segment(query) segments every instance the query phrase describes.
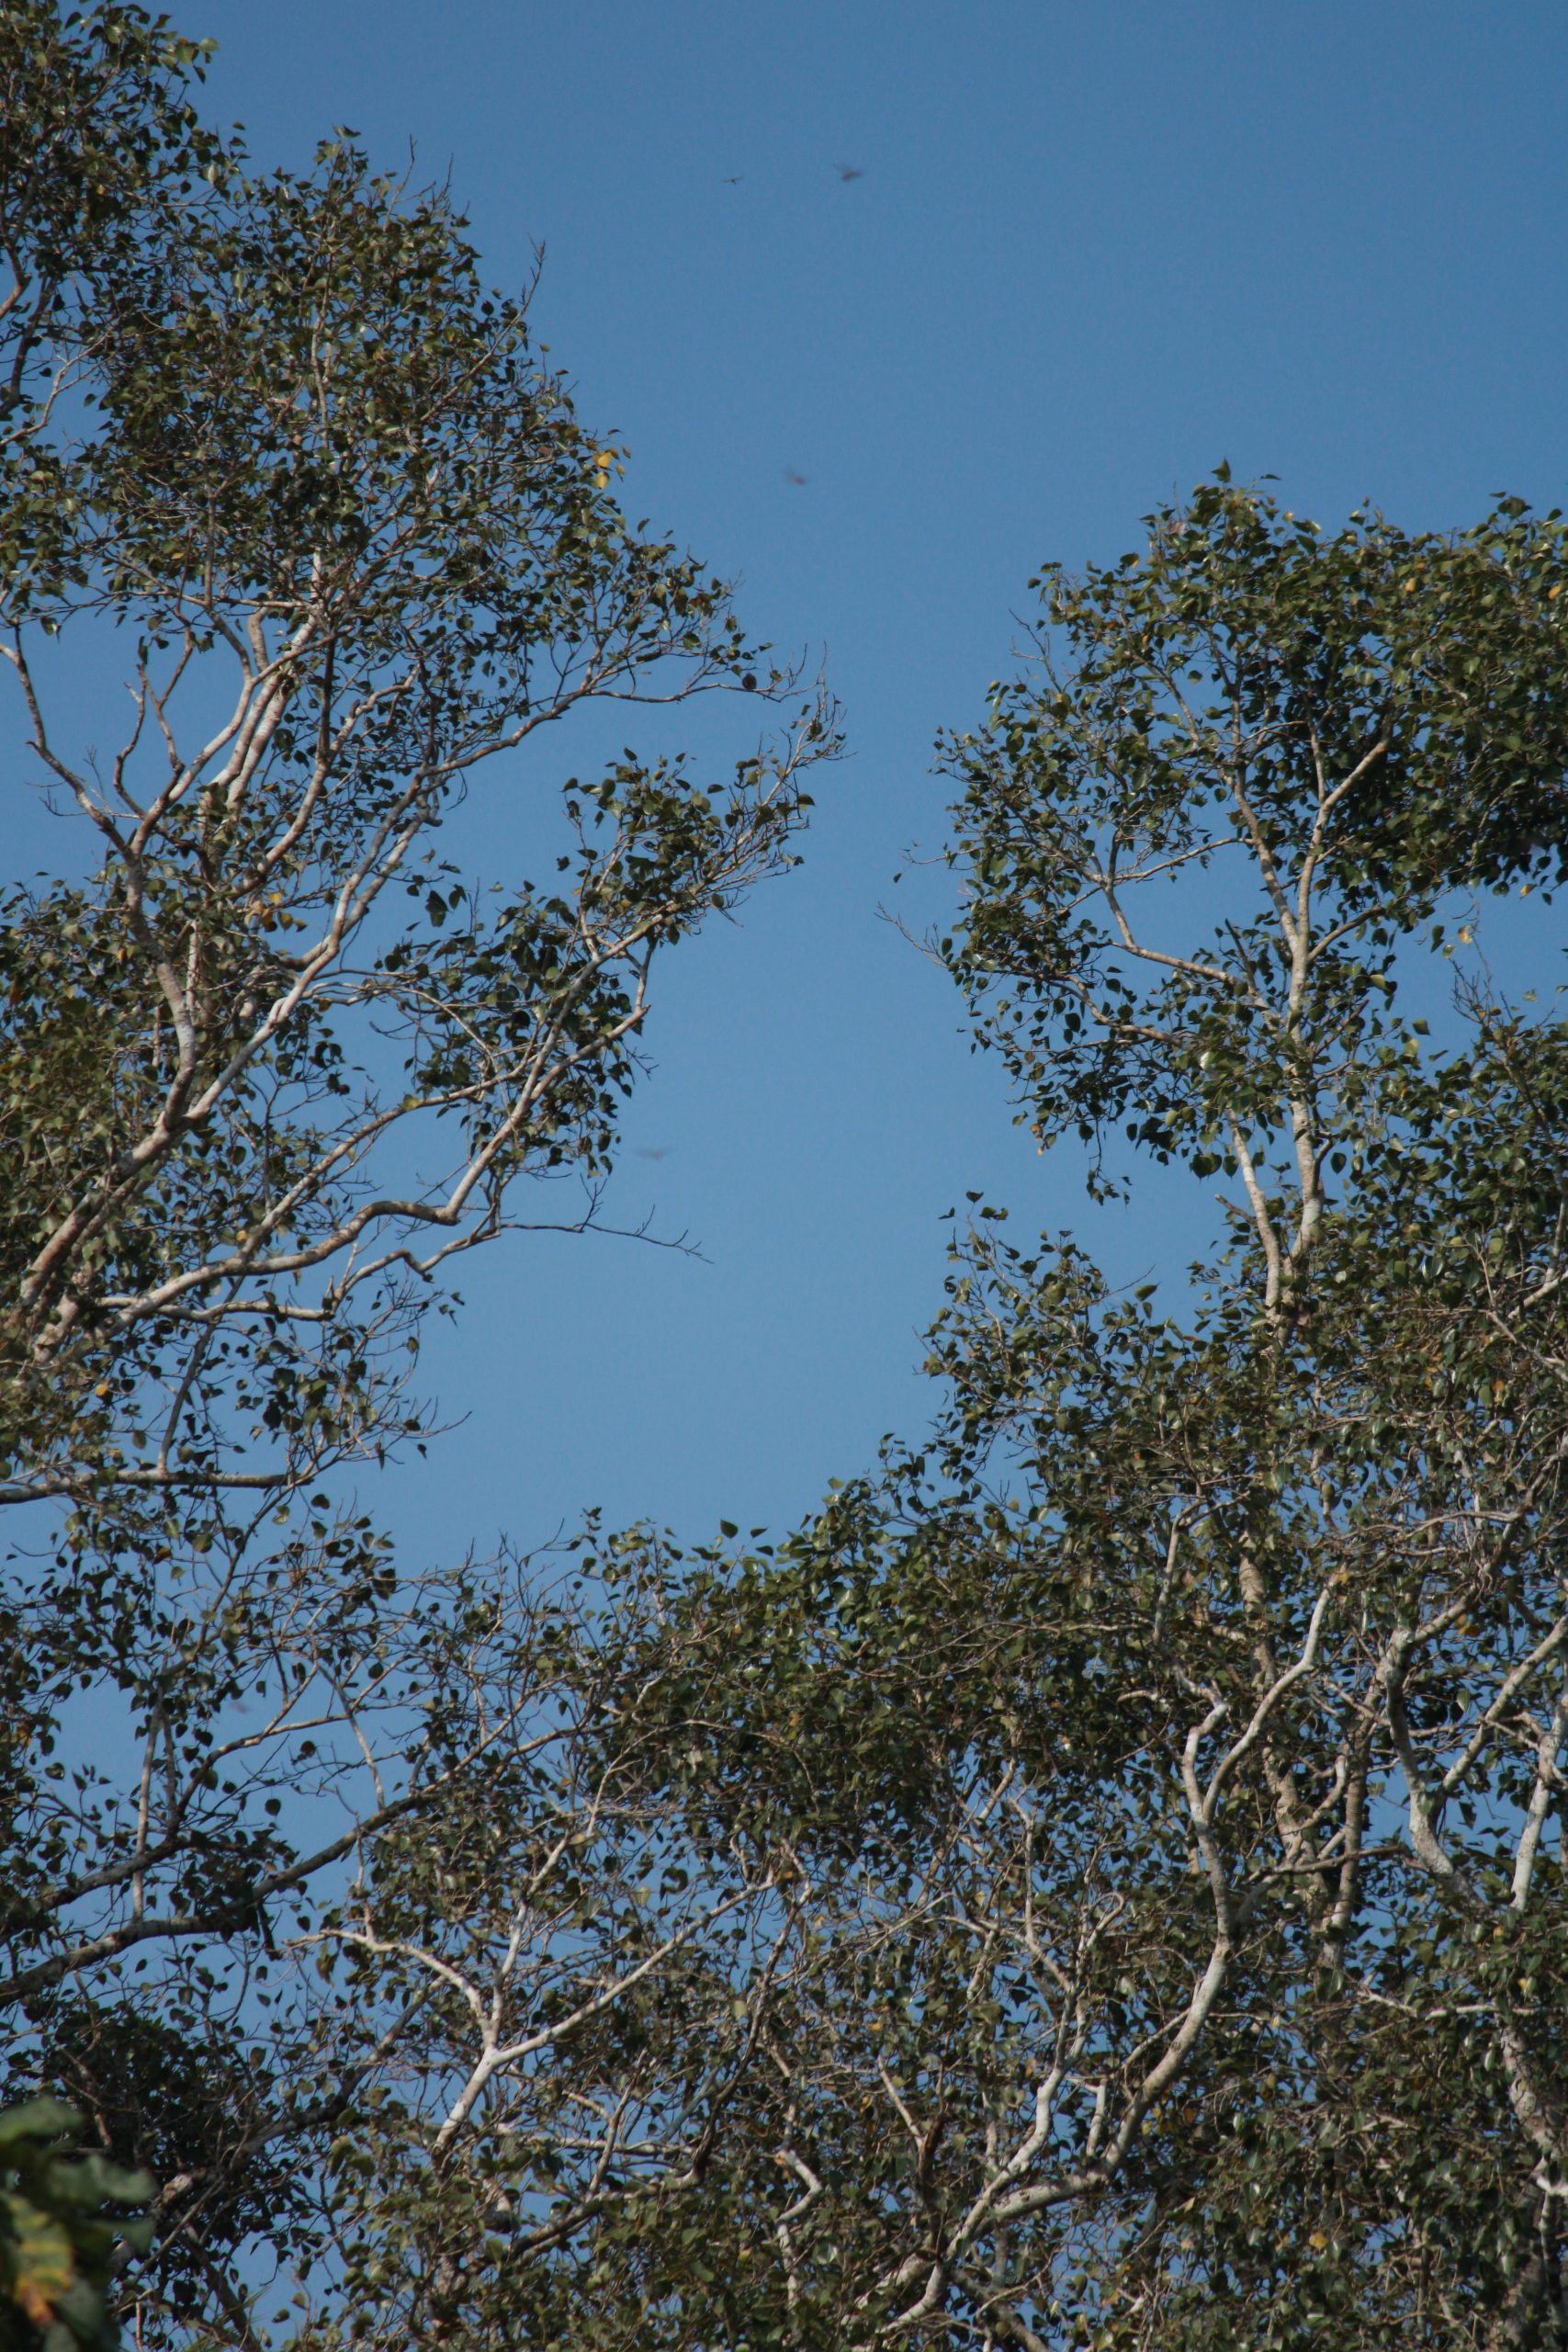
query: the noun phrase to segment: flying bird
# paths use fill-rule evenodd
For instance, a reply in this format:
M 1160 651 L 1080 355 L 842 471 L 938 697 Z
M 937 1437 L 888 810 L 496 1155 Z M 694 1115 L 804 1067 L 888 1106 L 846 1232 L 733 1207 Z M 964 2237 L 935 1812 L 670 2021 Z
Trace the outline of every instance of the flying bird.
M 726 175 L 722 181 L 722 185 L 732 186 L 739 184 L 744 175 Z
M 805 476 L 791 467 L 786 466 L 784 469 L 784 477 L 786 482 L 793 486 L 807 486 L 808 478 Z
M 864 175 L 863 168 L 843 164 L 838 166 L 840 180 L 845 183 L 855 180 Z

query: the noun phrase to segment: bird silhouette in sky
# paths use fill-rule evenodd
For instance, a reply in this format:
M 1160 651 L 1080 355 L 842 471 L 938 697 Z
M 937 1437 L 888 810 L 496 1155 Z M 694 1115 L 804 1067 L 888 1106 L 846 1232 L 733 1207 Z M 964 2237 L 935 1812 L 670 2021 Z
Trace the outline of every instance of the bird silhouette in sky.
M 669 1156 L 672 1147 L 649 1148 L 643 1147 L 637 1149 L 637 1156 L 651 1160 L 658 1161 Z
M 863 168 L 843 164 L 838 166 L 840 182 L 851 182 L 865 175 Z
M 728 186 L 739 185 L 745 175 L 728 175 L 723 178 L 722 184 Z
M 786 482 L 793 486 L 807 486 L 808 479 L 792 467 L 786 466 L 784 469 L 784 477 Z

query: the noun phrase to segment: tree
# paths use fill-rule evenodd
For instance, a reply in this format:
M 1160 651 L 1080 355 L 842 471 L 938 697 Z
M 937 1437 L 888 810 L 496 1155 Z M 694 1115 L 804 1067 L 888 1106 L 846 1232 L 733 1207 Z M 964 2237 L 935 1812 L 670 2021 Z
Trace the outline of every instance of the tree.
M 976 1200 L 931 1342 L 939 1419 L 777 1547 L 585 1535 L 550 1561 L 403 1561 L 338 1477 L 426 1435 L 409 1350 L 462 1256 L 519 1223 L 592 1225 L 661 950 L 792 856 L 807 769 L 834 743 L 820 698 L 711 791 L 671 752 L 538 797 L 539 879 L 479 890 L 459 806 L 488 761 L 533 781 L 539 729 L 592 703 L 795 689 L 740 639 L 723 588 L 617 509 L 615 446 L 584 431 L 514 304 L 489 296 L 446 197 L 378 179 L 345 133 L 304 177 L 256 175 L 192 110 L 204 52 L 137 11 L 0 10 L 10 125 L 0 183 L 9 281 L 4 534 L 10 663 L 35 758 L 91 845 L 0 925 L 5 1494 L 19 1533 L 3 1607 L 7 2068 L 17 2090 L 64 2094 L 107 2158 L 160 2180 L 158 2246 L 126 2282 L 141 2341 L 236 2346 L 832 2346 L 1543 2347 L 1568 2343 L 1564 1506 L 1567 1030 L 1466 959 L 1476 897 L 1562 879 L 1568 529 L 1510 501 L 1471 533 L 1409 536 L 1369 514 L 1331 535 L 1218 478 L 1115 567 L 1046 575 L 1035 661 L 950 743 L 964 921 L 942 948 L 1043 1146 L 1077 1136 L 1102 1194 L 1144 1157 L 1221 1188 L 1212 1261 L 1121 1292 L 1067 1236 L 1021 1250 Z M 100 765 L 73 745 L 57 639 L 131 682 L 126 736 Z
M 943 953 L 1043 1143 L 1077 1135 L 1098 1192 L 1127 1181 L 1108 1137 L 1221 1188 L 1213 1261 L 1118 1292 L 1066 1237 L 1020 1250 L 984 1204 L 960 1238 L 931 1362 L 949 1401 L 926 1447 L 897 1449 L 777 1554 L 701 1563 L 671 1580 L 671 1640 L 636 1711 L 636 1740 L 710 1855 L 739 1836 L 792 1855 L 808 1924 L 711 2166 L 712 2240 L 649 2342 L 1235 2347 L 1568 2344 L 1568 2089 L 1559 2023 L 1568 1985 L 1568 1593 L 1564 1593 L 1568 1026 L 1467 959 L 1479 891 L 1532 890 L 1562 877 L 1568 718 L 1568 528 L 1510 502 L 1472 532 L 1412 537 L 1365 513 L 1331 535 L 1222 477 L 1156 517 L 1138 553 L 1077 579 L 1048 571 L 1032 667 L 995 690 L 987 725 L 949 741 L 965 917 Z
M 587 430 L 529 334 L 525 301 L 490 295 L 447 194 L 378 176 L 345 133 L 302 175 L 257 174 L 194 112 L 205 51 L 139 9 L 8 0 L 0 15 L 6 409 L 0 534 L 6 661 L 36 772 L 79 831 L 58 876 L 8 891 L 0 925 L 0 1494 L 18 1532 L 4 1602 L 5 2018 L 11 2079 L 66 2092 L 115 2158 L 152 2164 L 163 2186 L 160 2255 L 141 2277 L 143 2333 L 177 2323 L 252 2340 L 242 2246 L 307 2261 L 313 2165 L 376 2066 L 344 2065 L 334 2003 L 353 2005 L 354 1902 L 393 1825 L 510 1803 L 513 1835 L 574 1855 L 615 1808 L 581 1777 L 582 1716 L 604 1668 L 581 1611 L 534 1592 L 513 1611 L 507 1562 L 429 1572 L 401 1563 L 338 1478 L 430 1433 L 410 1387 L 421 1328 L 464 1254 L 518 1227 L 593 1227 L 661 954 L 794 859 L 808 768 L 834 747 L 832 708 L 743 637 L 723 583 L 618 508 L 619 447 Z M 558 725 L 594 704 L 683 709 L 719 689 L 791 708 L 713 785 L 678 747 L 553 783 L 546 761 Z M 623 1853 L 575 1903 L 577 1968 L 542 1925 L 560 2017 L 647 1974 L 643 1910 L 616 1907 L 637 1858 Z M 460 811 L 478 785 L 523 797 L 535 871 L 491 882 Z M 79 741 L 83 678 L 126 681 L 124 729 L 101 760 Z M 660 1811 L 620 1808 L 613 1838 L 658 1843 Z

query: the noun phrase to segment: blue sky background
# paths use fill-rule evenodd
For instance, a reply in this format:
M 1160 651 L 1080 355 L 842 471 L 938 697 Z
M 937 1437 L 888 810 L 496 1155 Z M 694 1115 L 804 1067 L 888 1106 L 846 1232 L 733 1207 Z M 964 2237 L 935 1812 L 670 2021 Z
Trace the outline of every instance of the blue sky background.
M 1139 514 L 1227 458 L 1237 476 L 1278 473 L 1287 503 L 1330 523 L 1368 496 L 1409 527 L 1470 521 L 1504 488 L 1547 507 L 1563 499 L 1568 15 L 1560 0 L 467 0 L 441 8 L 407 0 L 222 2 L 174 13 L 223 44 L 208 87 L 215 112 L 244 119 L 257 161 L 301 164 L 331 124 L 352 124 L 380 157 L 450 175 L 493 277 L 511 286 L 547 248 L 535 322 L 575 382 L 584 417 L 631 445 L 627 501 L 741 579 L 745 618 L 784 647 L 824 650 L 854 755 L 823 782 L 805 868 L 670 963 L 648 1039 L 659 1068 L 634 1108 L 611 1209 L 700 1239 L 706 1263 L 626 1243 L 521 1238 L 473 1264 L 462 1321 L 428 1353 L 429 1381 L 466 1423 L 378 1500 L 418 1550 L 543 1536 L 591 1502 L 702 1534 L 719 1518 L 783 1523 L 929 1412 L 917 1335 L 940 1303 L 945 1207 L 976 1186 L 1009 1203 L 1020 1225 L 1091 1224 L 1069 1163 L 1040 1159 L 1011 1127 L 999 1069 L 970 1056 L 950 985 L 875 915 L 909 841 L 940 846 L 945 790 L 929 772 L 933 733 L 978 715 L 1040 560 L 1111 556 L 1135 541 Z M 1125 1279 L 1183 1261 L 1199 1236 L 1184 1197 L 1163 1187 L 1148 1206 L 1092 1220 L 1097 1247 Z M 498 875 L 509 857 L 505 789 L 486 787 L 486 856 Z M 929 874 L 901 894 L 918 918 L 942 887 Z

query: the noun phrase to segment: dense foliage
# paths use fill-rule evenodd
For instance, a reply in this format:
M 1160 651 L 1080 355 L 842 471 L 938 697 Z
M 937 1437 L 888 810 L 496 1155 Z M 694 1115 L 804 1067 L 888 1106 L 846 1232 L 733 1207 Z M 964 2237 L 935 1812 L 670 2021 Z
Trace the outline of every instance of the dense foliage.
M 151 2245 L 152 2224 L 146 2210 L 155 2188 L 150 2177 L 114 2165 L 97 2151 L 75 2148 L 85 2119 L 60 2099 L 39 2098 L 0 2111 L 0 2343 L 12 2352 L 113 2352 L 120 2337 L 107 2293 L 118 2267 Z

